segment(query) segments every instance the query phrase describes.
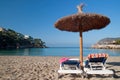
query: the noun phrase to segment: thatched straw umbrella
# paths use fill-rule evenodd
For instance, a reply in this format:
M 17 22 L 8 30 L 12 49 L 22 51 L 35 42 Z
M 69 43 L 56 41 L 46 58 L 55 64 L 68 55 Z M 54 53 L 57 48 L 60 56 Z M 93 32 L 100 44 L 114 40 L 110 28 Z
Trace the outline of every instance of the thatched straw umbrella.
M 84 5 L 82 4 L 78 6 L 77 5 L 78 11 L 78 12 L 79 13 L 68 16 L 64 17 L 60 19 L 55 23 L 55 27 L 63 31 L 78 32 L 80 33 L 80 59 L 81 65 L 80 63 L 82 70 L 83 68 L 83 47 L 82 32 L 83 32 L 95 29 L 99 29 L 103 28 L 110 23 L 110 19 L 107 17 L 102 15 L 89 13 L 84 13 L 82 12 L 82 8 Z

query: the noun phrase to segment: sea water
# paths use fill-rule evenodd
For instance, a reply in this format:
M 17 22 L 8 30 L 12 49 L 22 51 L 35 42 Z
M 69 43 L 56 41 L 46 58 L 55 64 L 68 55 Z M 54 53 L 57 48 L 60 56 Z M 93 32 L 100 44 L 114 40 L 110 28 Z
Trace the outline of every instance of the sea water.
M 14 49 L 4 50 L 0 50 L 0 56 L 4 56 L 2 55 L 8 56 L 6 55 L 11 56 L 79 56 L 80 52 L 79 54 L 80 50 L 79 47 L 53 47 L 51 48 L 33 48 L 19 49 Z M 120 49 L 95 49 L 87 48 L 83 48 L 83 56 L 87 56 L 88 54 L 95 53 L 108 53 L 110 57 L 111 56 L 120 56 Z

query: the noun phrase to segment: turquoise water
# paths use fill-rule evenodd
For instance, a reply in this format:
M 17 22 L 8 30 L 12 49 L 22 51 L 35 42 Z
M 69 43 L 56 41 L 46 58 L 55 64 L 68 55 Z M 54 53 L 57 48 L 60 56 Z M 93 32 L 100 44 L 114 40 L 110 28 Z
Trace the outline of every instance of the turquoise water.
M 68 47 L 66 48 L 32 48 L 22 49 L 8 50 L 0 50 L 0 55 L 4 55 L 17 56 L 79 56 L 79 48 L 77 47 L 72 48 L 74 47 Z M 113 49 L 98 49 L 84 48 L 83 51 L 83 55 L 86 56 L 91 53 L 107 53 L 111 56 L 120 56 L 120 50 L 116 49 L 117 50 Z

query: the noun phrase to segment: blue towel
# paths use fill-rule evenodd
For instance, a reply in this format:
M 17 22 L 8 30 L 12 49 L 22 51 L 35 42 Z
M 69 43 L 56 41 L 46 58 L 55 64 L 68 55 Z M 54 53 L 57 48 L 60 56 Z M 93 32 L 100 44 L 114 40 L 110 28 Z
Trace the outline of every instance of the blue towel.
M 79 61 L 72 60 L 68 60 L 64 62 L 62 62 L 62 66 L 67 65 L 76 65 L 78 68 L 80 63 Z

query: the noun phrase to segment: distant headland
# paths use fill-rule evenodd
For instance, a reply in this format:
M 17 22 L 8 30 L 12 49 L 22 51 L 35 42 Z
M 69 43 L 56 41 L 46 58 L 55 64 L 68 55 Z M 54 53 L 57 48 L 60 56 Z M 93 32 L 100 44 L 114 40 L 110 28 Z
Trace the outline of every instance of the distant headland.
M 8 49 L 23 48 L 46 48 L 45 41 L 44 43 L 41 39 L 37 38 L 34 38 L 28 35 L 25 35 L 21 33 L 19 33 L 11 29 L 6 29 L 2 27 L 0 27 L 0 49 Z
M 102 39 L 95 44 L 91 46 L 93 47 L 91 48 L 104 49 L 120 49 L 120 38 L 105 38 L 103 39 Z

